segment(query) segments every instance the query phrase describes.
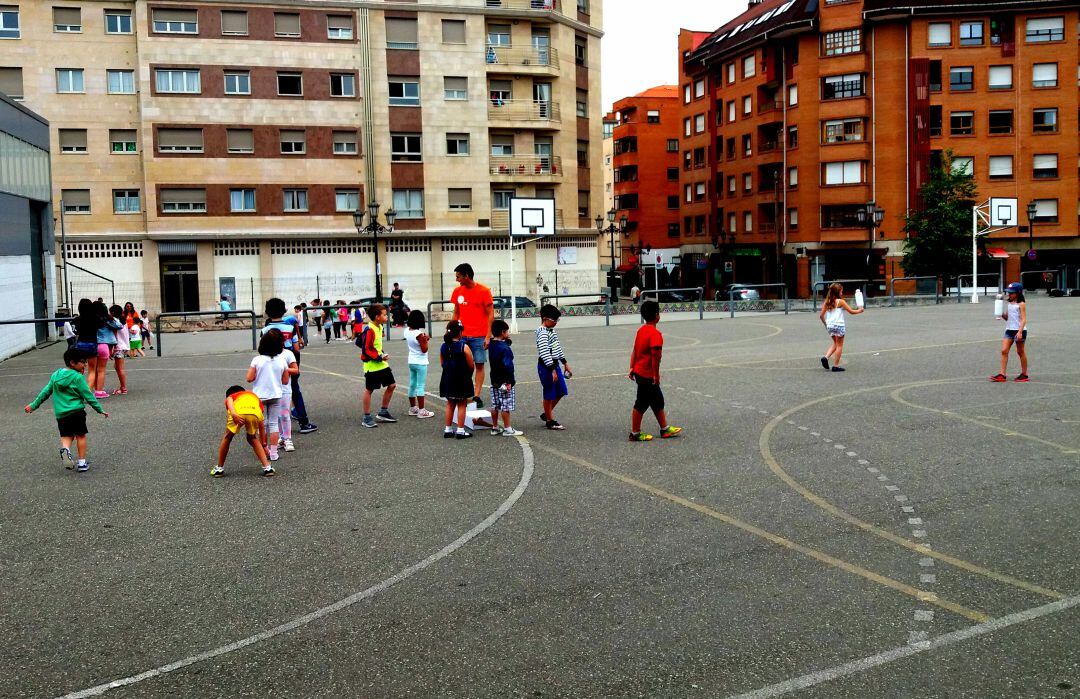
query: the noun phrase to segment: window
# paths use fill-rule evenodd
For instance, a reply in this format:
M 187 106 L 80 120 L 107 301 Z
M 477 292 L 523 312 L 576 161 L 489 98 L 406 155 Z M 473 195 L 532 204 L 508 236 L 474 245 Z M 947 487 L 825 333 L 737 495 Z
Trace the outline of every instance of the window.
M 680 229 L 678 223 L 669 223 L 667 233 L 669 238 L 678 238 L 680 234 Z M 672 208 L 669 204 L 669 208 Z M 677 206 L 673 208 L 677 208 Z M 677 203 L 677 196 L 676 201 Z
M 241 189 L 230 189 L 230 212 L 236 213 L 251 212 L 256 212 L 256 204 L 255 199 L 256 191 L 252 188 L 245 188 Z
M 952 174 L 974 176 L 974 161 L 973 157 L 967 156 L 954 156 L 950 162 Z
M 970 66 L 956 67 L 950 68 L 950 91 L 969 91 L 974 89 L 973 80 L 973 68 Z
M 468 188 L 450 188 L 448 191 L 448 207 L 450 211 L 468 211 L 472 209 L 472 190 Z
M 793 149 L 798 147 L 798 125 L 792 125 L 788 127 L 788 141 L 787 145 L 789 149 Z
M 744 116 L 752 114 L 752 96 L 744 96 L 742 100 L 742 112 Z
M 1000 65 L 998 66 L 990 66 L 988 73 L 988 88 L 992 90 L 1011 89 L 1013 85 L 1012 70 L 1012 65 Z
M 109 129 L 110 152 L 115 154 L 120 153 L 133 153 L 137 152 L 136 130 L 118 129 Z
M 826 100 L 865 96 L 865 83 L 863 74 L 847 74 L 827 77 L 823 78 L 823 93 L 822 98 Z
M 159 33 L 197 34 L 198 30 L 197 10 L 154 8 L 152 12 L 152 32 Z
M 1013 110 L 991 110 L 989 113 L 988 129 L 990 134 L 1009 134 L 1013 133 Z
M 798 84 L 788 85 L 788 102 L 789 106 L 796 106 L 798 103 Z
M 226 71 L 224 74 L 224 93 L 228 95 L 251 95 L 250 80 L 250 73 L 247 71 Z
M 753 232 L 753 217 L 751 212 L 744 212 L 743 216 L 744 218 L 744 232 L 749 233 Z
M 446 140 L 447 155 L 469 156 L 470 152 L 470 138 L 468 133 L 447 133 Z
M 588 53 L 587 48 L 587 40 L 585 37 L 575 36 L 575 64 L 579 66 L 586 66 Z
M 864 224 L 859 224 L 857 212 L 864 207 L 860 204 L 847 204 L 843 205 L 821 206 L 822 227 L 827 229 L 840 228 L 865 228 Z
M 184 93 L 197 94 L 201 92 L 200 70 L 181 70 L 155 69 L 155 88 L 158 93 Z
M 828 120 L 823 122 L 822 139 L 823 143 L 840 143 L 854 141 L 862 141 L 864 137 L 863 130 L 863 120 L 859 118 Z
M 391 162 L 418 162 L 422 161 L 421 143 L 421 134 L 391 134 Z
M 392 106 L 420 106 L 420 86 L 418 78 L 395 77 L 389 78 L 389 104 Z
M 991 180 L 998 179 L 1012 179 L 1013 175 L 1013 157 L 1010 154 L 1001 156 L 989 156 L 989 177 Z
M 444 76 L 444 96 L 445 100 L 467 100 L 468 86 L 468 81 L 467 77 Z
M 661 120 L 660 119 L 660 110 L 647 110 L 647 123 L 652 124 L 659 124 Z
M 392 203 L 399 219 L 418 219 L 424 217 L 423 191 L 418 189 L 394 189 L 392 195 Z M 509 202 L 507 198 L 506 204 L 509 209 Z
M 160 194 L 160 205 L 163 213 L 206 213 L 206 189 L 161 189 Z
M 1036 18 L 1028 19 L 1026 23 L 1026 39 L 1028 43 L 1034 43 L 1054 41 L 1062 41 L 1064 38 L 1064 17 L 1050 17 L 1048 18 Z
M 789 208 L 788 211 L 788 226 L 790 230 L 798 230 L 798 208 Z
M 511 135 L 491 135 L 491 155 L 495 157 L 508 157 L 514 155 L 514 137 Z
M 667 181 L 678 181 L 679 177 L 679 168 L 667 168 L 666 171 Z
M 745 79 L 753 77 L 756 71 L 756 64 L 755 62 L 756 58 L 755 54 L 751 54 L 742 58 L 742 77 Z
M 283 190 L 283 212 L 304 212 L 308 211 L 308 191 L 305 189 L 292 189 L 288 188 Z
M 705 93 L 705 79 L 701 79 L 697 80 L 693 83 L 694 97 L 695 99 L 704 97 Z
M 358 146 L 357 135 L 355 131 L 333 131 L 332 136 L 333 142 L 332 149 L 334 155 L 354 155 L 358 154 Z
M 1058 223 L 1058 199 L 1040 199 L 1033 202 L 1036 206 L 1035 216 L 1031 218 L 1033 223 Z
M 736 119 L 736 104 L 734 100 L 732 100 L 727 102 L 727 121 L 732 124 Z
M 359 195 L 359 190 L 355 189 L 339 189 L 335 191 L 335 212 L 354 212 L 360 208 Z
M 0 39 L 17 39 L 21 37 L 20 26 L 20 18 L 18 6 L 0 6 Z
M 496 24 L 488 25 L 487 36 L 487 43 L 489 47 L 504 48 L 511 46 L 511 36 L 510 25 Z
M 245 11 L 227 10 L 221 10 L 221 31 L 222 35 L 244 36 L 248 35 L 248 13 Z
M 829 56 L 842 55 L 861 52 L 861 29 L 856 28 L 830 32 L 825 33 L 822 38 L 824 55 Z
M 281 129 L 279 135 L 280 153 L 285 154 L 302 154 L 306 152 L 306 135 L 304 130 L 291 130 Z
M 84 73 L 83 69 L 56 69 L 57 93 L 84 93 Z
M 692 166 L 692 155 L 691 151 L 684 151 L 683 156 L 683 170 L 690 170 Z
M 356 79 L 354 74 L 350 73 L 331 73 L 330 78 L 330 96 L 351 98 L 356 96 Z
M 157 133 L 158 143 L 158 153 L 203 153 L 203 136 L 202 129 L 196 128 L 160 128 Z
M 578 89 L 576 92 L 576 113 L 577 117 L 588 118 L 588 93 L 584 90 Z
M 731 84 L 735 83 L 736 77 L 736 67 L 735 63 L 728 63 L 725 68 L 726 70 L 727 83 Z
M 1033 65 L 1033 87 L 1039 88 L 1046 87 L 1056 87 L 1058 83 L 1058 68 L 1057 63 L 1037 63 Z
M 684 195 L 686 203 L 691 203 L 693 200 L 693 190 L 691 184 L 684 185 Z
M 933 137 L 942 135 L 943 125 L 942 105 L 931 105 L 929 111 L 929 135 Z
M 300 17 L 298 13 L 275 12 L 274 17 L 275 37 L 297 38 L 301 36 Z
M 1033 179 L 1056 179 L 1058 176 L 1058 154 L 1037 154 L 1033 156 Z
M 743 188 L 744 192 L 748 193 L 752 191 L 753 187 L 753 179 L 751 173 L 747 173 L 743 175 Z
M 742 136 L 742 149 L 744 157 L 748 157 L 752 155 L 752 139 L 750 134 L 746 134 Z
M 139 213 L 141 210 L 139 190 L 136 189 L 132 190 L 113 190 L 113 210 L 114 214 L 124 214 Z
M 959 30 L 959 44 L 962 46 L 981 46 L 984 42 L 984 25 L 982 21 L 966 21 L 960 23 Z
M 327 35 L 328 39 L 339 40 L 349 40 L 353 39 L 353 34 L 352 17 L 349 15 L 327 15 Z
M 81 33 L 82 29 L 81 16 L 81 12 L 80 8 L 52 7 L 54 32 L 71 33 Z
M 864 181 L 864 164 L 860 161 L 848 161 L 844 162 L 823 163 L 823 178 L 822 183 L 826 186 L 860 184 Z
M 939 60 L 931 60 L 929 63 L 929 88 L 931 92 L 942 91 L 942 62 Z
M 18 67 L 0 67 L 0 91 L 15 100 L 19 100 L 23 99 L 23 81 L 22 68 Z
M 684 119 L 684 126 L 683 133 L 684 131 L 684 136 L 688 137 L 692 135 L 692 120 L 688 117 Z
M 494 190 L 492 193 L 492 210 L 508 210 L 510 206 L 510 201 L 515 195 L 515 190 Z
M 727 176 L 727 190 L 730 195 L 735 195 L 737 192 L 737 181 L 735 176 Z
M 679 143 L 678 139 L 667 139 L 666 144 L 666 152 L 671 153 L 677 153 L 679 149 Z
M 694 200 L 698 202 L 705 200 L 706 196 L 706 183 L 700 182 L 695 184 L 694 195 Z
M 789 189 L 796 189 L 798 186 L 798 171 L 797 167 L 789 167 L 788 170 L 788 185 Z
M 107 70 L 107 85 L 108 93 L 113 94 L 135 94 L 134 77 L 134 72 L 130 70 Z
M 253 130 L 249 129 L 226 129 L 227 141 L 227 152 L 233 154 L 254 153 L 254 145 Z
M 466 24 L 465 20 L 442 19 L 441 23 L 442 31 L 442 43 L 462 44 L 466 44 Z
M 973 135 L 974 112 L 970 111 L 955 111 L 950 113 L 950 135 Z
M 87 214 L 91 213 L 91 206 L 90 193 L 89 189 L 65 189 L 61 191 L 61 197 L 64 213 L 69 214 Z
M 58 138 L 61 153 L 87 153 L 87 129 L 58 129 Z
M 414 50 L 418 49 L 418 40 L 417 19 L 388 18 L 385 20 L 386 26 L 386 49 L 395 49 Z
M 946 22 L 944 23 L 930 23 L 928 27 L 928 45 L 931 47 L 950 46 L 952 42 L 952 37 L 951 32 L 952 28 L 950 23 Z
M 284 72 L 277 72 L 277 89 L 278 95 L 287 96 L 303 96 L 302 74 L 298 73 Z
M 735 138 L 727 138 L 725 144 L 725 153 L 726 157 L 730 160 L 735 158 L 735 151 L 736 145 Z
M 1045 133 L 1056 132 L 1058 128 L 1058 112 L 1057 108 L 1039 108 L 1033 110 L 1033 132 L 1040 133 Z
M 705 114 L 699 114 L 694 117 L 694 129 L 695 133 L 701 133 L 705 131 Z
M 107 34 L 132 34 L 132 16 L 130 11 L 116 10 L 105 10 L 105 30 Z

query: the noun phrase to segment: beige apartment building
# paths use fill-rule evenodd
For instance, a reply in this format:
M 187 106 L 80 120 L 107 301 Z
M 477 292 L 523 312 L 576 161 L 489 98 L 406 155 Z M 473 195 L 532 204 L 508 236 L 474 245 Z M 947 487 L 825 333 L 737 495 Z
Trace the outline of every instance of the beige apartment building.
M 356 232 L 352 212 L 372 200 L 397 213 L 393 234 L 379 236 L 377 252 L 385 290 L 398 280 L 414 307 L 446 296 L 457 264 L 469 261 L 490 286 L 510 295 L 509 201 L 513 196 L 555 199 L 557 235 L 516 250 L 517 294 L 531 296 L 559 276 L 558 288 L 591 291 L 599 285 L 597 235 L 591 219 L 604 209 L 600 75 L 601 0 L 433 0 L 413 6 L 400 2 L 144 2 L 55 1 L 0 4 L 0 89 L 50 120 L 52 161 L 57 236 L 65 236 L 71 296 L 108 295 L 154 310 L 211 310 L 222 294 L 244 309 L 275 295 L 297 302 L 317 297 L 350 300 L 374 295 L 375 241 Z

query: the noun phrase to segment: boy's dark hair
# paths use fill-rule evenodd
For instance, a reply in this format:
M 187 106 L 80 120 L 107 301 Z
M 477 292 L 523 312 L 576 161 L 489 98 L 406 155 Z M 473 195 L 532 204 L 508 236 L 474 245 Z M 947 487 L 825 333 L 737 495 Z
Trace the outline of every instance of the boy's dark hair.
M 265 304 L 265 315 L 269 318 L 280 318 L 284 316 L 286 312 L 286 303 L 281 299 L 276 297 L 267 300 Z
M 558 320 L 561 316 L 561 311 L 556 306 L 549 304 L 545 304 L 540 311 L 541 319 L 547 319 Z
M 243 392 L 246 390 L 244 387 L 237 385 L 233 385 L 226 389 L 225 397 L 229 397 L 238 393 Z
M 258 354 L 271 357 L 276 357 L 284 351 L 284 336 L 278 329 L 272 328 L 265 333 L 260 340 L 258 347 Z
M 94 315 L 103 320 L 109 317 L 109 310 L 105 303 L 101 301 L 95 301 L 92 306 Z
M 115 318 L 120 318 L 123 314 L 123 310 L 121 306 L 114 304 L 108 308 L 110 314 Z
M 422 329 L 426 324 L 426 320 L 422 311 L 417 309 L 411 311 L 407 317 L 406 324 L 409 329 Z
M 371 320 L 374 320 L 386 310 L 386 306 L 382 304 L 377 303 L 373 304 L 366 309 L 367 314 Z
M 641 304 L 640 311 L 641 317 L 647 322 L 655 321 L 659 317 L 660 311 L 660 307 L 658 301 L 649 300 Z
M 86 361 L 86 357 L 84 353 L 76 350 L 74 348 L 70 348 L 64 352 L 63 359 L 65 366 L 70 367 L 73 363 Z
M 472 267 L 469 263 L 463 263 L 454 268 L 454 272 L 462 274 L 470 279 L 474 279 L 474 271 Z
M 463 326 L 460 321 L 452 321 L 447 322 L 446 331 L 444 335 L 444 343 L 450 343 L 461 337 L 463 330 Z
M 509 331 L 509 325 L 504 321 L 500 319 L 497 319 L 493 321 L 491 328 L 492 336 L 498 336 L 505 332 Z

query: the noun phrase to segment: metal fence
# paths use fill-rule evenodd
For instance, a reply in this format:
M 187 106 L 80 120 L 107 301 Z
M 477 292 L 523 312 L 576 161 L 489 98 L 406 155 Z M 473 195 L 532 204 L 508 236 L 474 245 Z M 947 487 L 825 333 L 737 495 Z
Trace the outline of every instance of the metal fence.
M 899 281 L 915 281 L 916 283 L 920 280 L 935 280 L 935 289 L 934 293 L 935 299 L 935 304 L 939 304 L 942 302 L 940 292 L 941 281 L 939 277 L 933 276 L 910 276 L 908 277 L 895 277 L 890 280 L 888 286 L 888 292 L 890 299 L 890 307 L 896 307 L 895 283 Z M 920 296 L 916 287 L 916 292 L 915 296 Z
M 178 317 L 182 318 L 191 317 L 216 316 L 221 318 L 225 315 L 220 312 L 183 312 L 158 314 L 155 320 L 155 344 L 157 357 L 162 357 L 163 337 L 161 330 L 162 319 Z M 228 312 L 228 316 L 250 317 L 251 325 L 251 332 L 252 350 L 256 350 L 258 346 L 258 340 L 256 322 L 256 314 L 250 310 L 237 310 Z

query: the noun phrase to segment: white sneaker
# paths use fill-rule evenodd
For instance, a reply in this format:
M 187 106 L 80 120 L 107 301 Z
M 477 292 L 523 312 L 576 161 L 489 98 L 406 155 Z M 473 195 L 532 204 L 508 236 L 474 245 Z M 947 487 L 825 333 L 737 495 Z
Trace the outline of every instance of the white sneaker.
M 434 412 L 426 409 L 420 409 L 415 416 L 419 419 L 425 419 L 434 417 Z
M 522 436 L 524 433 L 511 427 L 512 428 L 507 428 L 502 431 L 502 436 L 511 437 Z
M 291 452 L 295 451 L 295 447 L 291 439 L 285 439 L 283 443 L 283 448 L 285 452 Z
M 413 416 L 418 416 L 419 411 L 419 407 L 413 406 L 409 408 L 408 415 Z
M 210 475 L 214 477 L 219 477 L 224 476 L 225 471 L 223 467 L 219 466 L 215 466 L 210 470 Z
M 277 450 L 276 449 L 269 452 L 268 457 L 270 461 L 277 461 L 279 458 L 279 454 Z

